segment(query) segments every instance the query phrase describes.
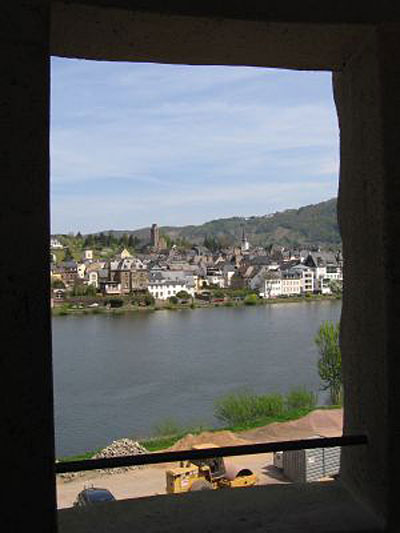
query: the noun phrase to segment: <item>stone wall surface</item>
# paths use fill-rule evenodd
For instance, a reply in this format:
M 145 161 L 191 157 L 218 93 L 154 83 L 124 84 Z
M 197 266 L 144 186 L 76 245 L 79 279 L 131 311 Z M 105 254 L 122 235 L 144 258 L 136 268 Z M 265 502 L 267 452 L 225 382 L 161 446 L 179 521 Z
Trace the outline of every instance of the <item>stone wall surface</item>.
M 345 409 L 344 432 L 365 432 L 370 440 L 367 448 L 343 450 L 342 466 L 343 478 L 353 490 L 364 497 L 391 522 L 398 523 L 397 506 L 394 501 L 398 479 L 398 467 L 399 371 L 396 360 L 399 349 L 398 323 L 400 316 L 399 299 L 398 238 L 400 226 L 400 171 L 398 130 L 400 106 L 399 94 L 400 68 L 398 60 L 399 48 L 399 29 L 395 24 L 378 28 L 364 48 L 354 55 L 343 71 L 334 75 L 334 88 L 339 117 L 341 144 L 341 166 L 339 196 L 339 218 L 345 260 L 344 271 L 344 293 L 341 324 L 341 335 L 345 388 Z
M 55 531 L 54 443 L 49 292 L 49 171 L 49 59 L 48 38 L 50 17 L 48 8 L 37 3 L 14 2 L 0 8 L 2 17 L 1 46 L 0 122 L 2 130 L 2 141 L 0 149 L 0 164 L 3 189 L 0 198 L 1 242 L 0 280 L 0 298 L 2 309 L 1 366 L 2 390 L 2 455 L 8 471 L 5 486 L 6 502 L 3 498 L 3 525 L 7 531 L 24 531 L 27 516 L 42 532 Z M 23 257 L 16 258 L 16 247 L 22 245 Z
M 366 432 L 369 438 L 368 447 L 347 449 L 343 453 L 343 482 L 358 496 L 387 519 L 388 531 L 395 531 L 399 522 L 396 489 L 399 471 L 398 457 L 400 392 L 398 371 L 400 300 L 397 244 L 400 227 L 400 175 L 399 142 L 400 106 L 399 27 L 384 22 L 394 2 L 376 2 L 366 9 L 368 24 L 355 24 L 353 7 L 330 7 L 331 18 L 319 25 L 311 14 L 313 4 L 306 3 L 311 22 L 304 16 L 297 20 L 286 1 L 290 23 L 283 19 L 259 20 L 251 16 L 244 20 L 212 16 L 137 11 L 127 0 L 123 9 L 112 9 L 107 1 L 108 9 L 74 2 L 52 2 L 48 0 L 18 0 L 5 2 L 0 9 L 2 26 L 1 45 L 0 123 L 3 135 L 0 150 L 3 190 L 0 200 L 0 218 L 2 226 L 2 255 L 8 259 L 0 262 L 0 294 L 4 316 L 1 367 L 4 397 L 2 425 L 9 483 L 4 522 L 7 531 L 26 531 L 25 518 L 29 516 L 30 526 L 43 532 L 55 531 L 54 439 L 48 261 L 49 253 L 49 56 L 55 55 L 106 60 L 152 61 L 176 63 L 251 65 L 336 71 L 334 83 L 341 135 L 340 221 L 345 257 L 345 284 L 341 338 L 345 384 L 345 432 Z M 236 523 L 256 531 L 264 519 L 261 492 L 234 507 L 235 492 L 229 508 L 236 508 Z M 314 497 L 315 512 L 304 517 L 318 528 L 318 496 L 299 492 L 304 506 Z M 254 520 L 241 520 L 250 506 L 257 507 Z M 23 262 L 15 257 L 16 243 L 23 243 Z M 342 492 L 330 492 L 349 511 Z M 270 515 L 270 526 L 277 527 L 279 517 Z M 177 519 L 183 515 L 183 506 L 176 505 Z M 348 531 L 357 529 L 354 521 L 348 520 Z M 335 20 L 333 8 L 340 10 L 341 20 Z M 290 526 L 295 529 L 296 511 Z M 314 14 L 322 16 L 318 5 Z M 222 494 L 221 501 L 233 497 Z

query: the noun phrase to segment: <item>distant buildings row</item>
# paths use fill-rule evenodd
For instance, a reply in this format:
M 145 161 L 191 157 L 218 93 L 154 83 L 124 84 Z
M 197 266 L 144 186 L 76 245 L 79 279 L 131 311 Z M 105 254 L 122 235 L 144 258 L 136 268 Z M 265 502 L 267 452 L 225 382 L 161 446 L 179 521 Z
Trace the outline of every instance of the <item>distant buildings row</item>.
M 110 261 L 95 260 L 93 250 L 84 250 L 81 261 L 72 261 L 52 262 L 51 267 L 52 285 L 59 295 L 72 290 L 78 286 L 90 286 L 106 295 L 122 295 L 133 294 L 138 291 L 147 291 L 157 300 L 165 300 L 183 291 L 193 296 L 210 287 L 242 289 L 246 288 L 254 290 L 263 298 L 271 298 L 303 295 L 309 293 L 329 294 L 341 290 L 343 275 L 343 262 L 340 252 L 312 251 L 306 250 L 294 251 L 275 246 L 267 251 L 262 248 L 251 248 L 244 235 L 241 246 L 213 253 L 202 246 L 195 246 L 190 250 L 183 252 L 173 248 L 169 250 L 154 250 L 149 253 L 132 256 L 126 248 Z M 154 225 L 152 231 L 152 239 L 159 244 L 159 233 Z M 57 249 L 59 243 L 55 240 L 51 243 L 52 249 Z

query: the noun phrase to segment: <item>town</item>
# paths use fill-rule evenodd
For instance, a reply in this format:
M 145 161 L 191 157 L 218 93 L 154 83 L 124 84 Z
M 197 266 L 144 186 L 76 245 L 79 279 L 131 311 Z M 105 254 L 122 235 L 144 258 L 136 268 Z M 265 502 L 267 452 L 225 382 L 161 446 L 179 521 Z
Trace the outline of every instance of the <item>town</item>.
M 72 254 L 61 236 L 50 238 L 52 305 L 55 306 L 69 297 L 90 296 L 111 297 L 106 301 L 112 306 L 114 297 L 131 296 L 138 305 L 148 305 L 158 301 L 175 303 L 179 300 L 207 299 L 212 291 L 213 297 L 224 296 L 223 290 L 244 291 L 263 299 L 287 298 L 314 295 L 338 295 L 342 292 L 343 276 L 343 259 L 340 251 L 314 249 L 292 250 L 277 245 L 252 247 L 243 229 L 241 242 L 227 248 L 207 247 L 203 245 L 182 246 L 168 243 L 157 224 L 153 224 L 149 232 L 149 240 L 136 250 L 137 243 L 131 238 L 122 240 L 118 252 L 105 258 L 108 249 L 82 247 L 79 258 Z

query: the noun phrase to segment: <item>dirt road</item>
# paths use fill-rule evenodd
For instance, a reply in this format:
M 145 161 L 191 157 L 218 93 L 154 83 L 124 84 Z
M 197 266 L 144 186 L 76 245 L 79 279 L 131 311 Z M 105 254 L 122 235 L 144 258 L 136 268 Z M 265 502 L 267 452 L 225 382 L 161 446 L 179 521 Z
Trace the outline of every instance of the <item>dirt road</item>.
M 116 474 L 88 474 L 70 481 L 57 480 L 57 498 L 58 508 L 71 507 L 78 493 L 86 486 L 95 486 L 109 489 L 116 499 L 125 499 L 142 497 L 161 494 L 165 494 L 165 473 L 169 465 L 158 465 L 156 466 L 148 466 L 138 469 Z M 231 458 L 232 462 L 246 466 L 256 473 L 259 479 L 258 484 L 277 483 L 282 483 L 286 482 L 278 470 L 273 467 L 273 459 L 272 454 L 261 454 L 259 455 L 254 455 Z

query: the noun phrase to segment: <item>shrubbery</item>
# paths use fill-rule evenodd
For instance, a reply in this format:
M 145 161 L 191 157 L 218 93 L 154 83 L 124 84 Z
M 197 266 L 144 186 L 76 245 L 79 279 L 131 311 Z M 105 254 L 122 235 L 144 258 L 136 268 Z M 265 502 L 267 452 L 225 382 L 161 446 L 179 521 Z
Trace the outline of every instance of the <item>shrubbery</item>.
M 105 299 L 104 304 L 105 306 L 109 306 L 111 308 L 118 308 L 122 307 L 124 303 L 122 299 L 118 298 L 111 298 L 106 300 Z
M 247 305 L 257 305 L 258 301 L 258 298 L 256 294 L 248 294 L 244 299 L 244 304 Z
M 317 394 L 311 391 L 308 391 L 304 388 L 297 389 L 293 389 L 287 394 L 286 399 L 286 406 L 288 410 L 308 408 L 311 409 L 315 408 L 317 401 Z
M 312 410 L 316 405 L 316 395 L 304 389 L 296 389 L 289 392 L 287 396 L 279 394 L 259 394 L 249 391 L 243 391 L 230 393 L 216 400 L 214 404 L 214 413 L 216 418 L 225 424 L 233 427 L 238 426 L 252 425 L 262 420 L 281 416 L 296 410 Z
M 154 305 L 155 301 L 154 297 L 151 295 L 149 291 L 144 291 L 146 292 L 139 292 L 135 294 L 131 301 L 132 305 L 138 305 L 149 306 Z

